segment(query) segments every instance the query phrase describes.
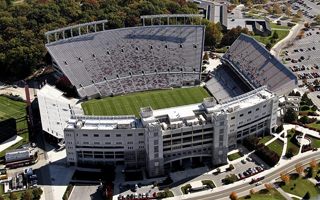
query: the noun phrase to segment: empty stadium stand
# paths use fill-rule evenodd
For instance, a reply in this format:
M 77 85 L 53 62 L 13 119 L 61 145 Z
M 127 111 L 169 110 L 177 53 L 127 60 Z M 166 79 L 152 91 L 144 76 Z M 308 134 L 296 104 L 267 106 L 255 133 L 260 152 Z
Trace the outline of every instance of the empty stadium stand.
M 211 79 L 206 82 L 206 87 L 218 102 L 224 101 L 243 94 L 248 92 L 251 90 L 228 66 L 224 65 L 220 65 L 219 67 L 210 74 L 211 78 Z
M 222 62 L 229 65 L 239 76 L 246 80 L 248 84 L 254 89 L 266 85 L 268 89 L 274 92 L 279 95 L 288 94 L 293 88 L 297 87 L 298 81 L 296 76 L 291 71 L 272 55 L 271 55 L 269 51 L 253 38 L 245 34 L 241 34 L 235 42 L 231 45 L 229 49 L 222 58 Z
M 138 91 L 158 89 L 172 87 L 179 87 L 185 85 L 194 85 L 199 82 L 200 78 L 203 46 L 204 26 L 198 25 L 163 25 L 159 26 L 147 26 L 100 31 L 76 36 L 47 43 L 46 46 L 54 62 L 62 73 L 66 75 L 72 84 L 76 87 L 80 97 L 85 98 L 91 98 L 99 96 L 105 96 L 116 95 Z

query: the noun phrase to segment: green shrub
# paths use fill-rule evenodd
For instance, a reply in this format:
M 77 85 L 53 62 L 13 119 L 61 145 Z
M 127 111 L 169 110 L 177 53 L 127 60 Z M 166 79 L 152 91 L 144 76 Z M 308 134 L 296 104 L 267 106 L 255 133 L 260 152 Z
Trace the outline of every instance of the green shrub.
M 181 189 L 183 193 L 184 194 L 188 194 L 189 190 L 191 189 L 191 185 L 189 184 L 186 185 L 181 187 Z
M 206 185 L 212 189 L 213 188 L 215 188 L 215 186 L 212 180 L 202 180 L 202 184 L 205 185 Z

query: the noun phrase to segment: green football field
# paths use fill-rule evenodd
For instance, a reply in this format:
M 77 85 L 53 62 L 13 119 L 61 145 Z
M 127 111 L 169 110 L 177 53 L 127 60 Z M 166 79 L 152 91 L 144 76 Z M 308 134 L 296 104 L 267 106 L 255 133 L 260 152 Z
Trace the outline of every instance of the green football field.
M 86 102 L 82 104 L 85 114 L 90 115 L 135 115 L 139 118 L 139 112 L 141 107 L 151 106 L 154 109 L 166 108 L 202 102 L 203 98 L 211 96 L 204 88 L 200 87 L 193 87 L 191 88 L 180 88 L 164 90 L 148 91 L 137 93 L 130 94 L 122 96 L 111 97 L 107 97 L 103 99 L 97 100 L 91 100 Z
M 11 118 L 11 117 L 16 119 L 26 115 L 26 103 L 18 101 L 14 101 L 6 97 L 2 96 L 0 96 L 0 120 Z
M 17 134 L 23 138 L 22 140 L 15 144 L 11 146 L 7 149 L 1 152 L 0 153 L 0 157 L 4 156 L 6 151 L 9 150 L 15 149 L 29 142 L 29 138 L 28 125 L 26 115 L 26 103 L 18 101 L 15 101 L 3 96 L 0 96 L 0 121 L 10 118 L 16 118 Z

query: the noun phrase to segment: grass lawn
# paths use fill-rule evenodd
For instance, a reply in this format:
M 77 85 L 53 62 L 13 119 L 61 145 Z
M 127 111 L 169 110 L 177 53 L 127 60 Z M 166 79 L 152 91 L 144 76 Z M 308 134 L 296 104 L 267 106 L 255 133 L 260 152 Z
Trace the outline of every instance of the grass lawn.
M 277 39 L 275 43 L 272 43 L 272 46 L 276 44 L 278 42 L 284 38 L 289 34 L 289 30 L 277 30 L 273 31 L 272 30 L 272 35 L 270 36 L 264 37 L 257 35 L 253 36 L 253 38 L 254 38 L 261 43 L 265 44 L 265 45 L 270 42 L 273 34 L 276 31 L 278 34 L 279 38 Z
M 229 161 L 232 161 L 242 157 L 244 155 L 242 155 L 238 152 L 228 155 L 228 157 Z
M 299 146 L 298 146 L 295 144 L 291 142 L 291 138 L 292 138 L 294 134 L 290 131 L 292 130 L 288 130 L 287 139 L 288 139 L 287 148 L 287 153 L 289 149 L 292 149 L 293 151 L 293 155 L 297 155 L 299 151 Z
M 272 150 L 277 153 L 277 155 L 281 156 L 283 148 L 283 144 L 285 144 L 280 140 L 278 139 L 274 141 L 268 145 L 267 144 L 268 149 L 269 147 L 271 151 Z
M 22 198 L 25 193 L 26 190 L 21 190 L 23 191 L 17 191 L 11 192 L 15 194 L 18 200 L 22 199 L 24 198 Z M 34 194 L 34 192 L 38 191 L 40 194 L 41 192 L 40 197 L 42 194 L 43 192 L 41 188 L 29 188 L 31 189 L 27 189 L 29 190 L 31 194 Z M 10 193 L 7 193 L 2 196 L 5 200 L 11 200 L 10 197 Z
M 26 109 L 25 111 L 26 103 L 18 101 L 15 101 L 3 96 L 0 96 L 0 120 L 11 118 L 11 117 L 17 119 L 21 117 L 26 115 Z
M 320 139 L 313 137 L 309 135 L 306 136 L 311 139 L 311 144 L 312 148 L 320 148 Z
M 283 200 L 287 199 L 283 197 L 277 190 L 273 189 L 269 191 L 265 189 L 263 189 L 252 195 L 248 195 L 244 197 L 239 198 L 239 200 L 243 200 L 247 199 L 254 200 Z M 250 198 L 247 197 L 251 196 L 250 197 Z
M 124 95 L 125 96 L 108 97 L 98 100 L 94 100 L 88 101 L 82 104 L 82 108 L 83 108 L 86 115 L 135 115 L 139 118 L 139 112 L 141 107 L 151 106 L 154 109 L 158 109 L 178 106 L 185 105 L 202 102 L 203 98 L 211 96 L 204 88 L 200 87 L 193 87 L 191 88 L 180 88 L 164 90 L 149 91 Z
M 278 25 L 275 23 L 270 23 L 271 30 L 272 29 L 285 29 L 289 30 L 292 28 L 287 26 Z
M 273 136 L 272 135 L 268 135 L 263 137 L 259 140 L 259 144 L 260 143 L 264 144 L 273 138 Z
M 0 121 L 10 118 L 16 118 L 17 134 L 23 138 L 21 141 L 14 145 L 8 148 L 7 150 L 15 149 L 19 147 L 24 144 L 28 143 L 29 142 L 29 138 L 28 127 L 26 116 L 26 103 L 18 101 L 15 101 L 3 96 L 0 96 Z M 5 151 L 1 152 L 0 153 L 0 157 L 1 157 L 5 155 Z
M 306 179 L 300 178 L 299 179 L 297 174 L 292 174 L 290 175 L 291 177 L 290 182 L 286 185 L 281 186 L 282 189 L 286 192 L 302 197 L 308 192 L 310 193 L 311 199 L 313 199 L 320 194 L 320 189 L 316 187 L 315 186 L 313 183 Z
M 316 123 L 307 124 L 308 127 L 310 127 L 314 128 L 318 130 L 320 130 L 320 123 L 318 123 L 314 122 Z

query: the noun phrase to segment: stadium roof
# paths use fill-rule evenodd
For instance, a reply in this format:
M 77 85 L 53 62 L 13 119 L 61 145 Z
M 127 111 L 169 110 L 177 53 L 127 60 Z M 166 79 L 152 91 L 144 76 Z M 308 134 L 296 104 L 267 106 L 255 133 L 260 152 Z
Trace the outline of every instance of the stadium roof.
M 266 85 L 268 89 L 280 95 L 286 94 L 291 91 L 293 88 L 297 87 L 298 82 L 297 78 L 294 73 L 285 66 L 276 58 L 261 44 L 253 38 L 245 34 L 241 34 L 238 38 L 230 47 L 227 51 L 222 58 L 222 61 L 229 64 L 238 74 L 243 77 L 255 88 L 257 88 Z

